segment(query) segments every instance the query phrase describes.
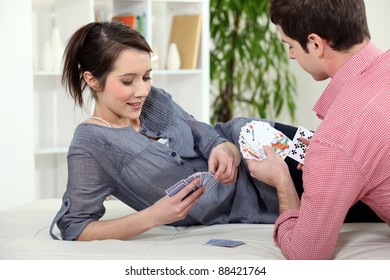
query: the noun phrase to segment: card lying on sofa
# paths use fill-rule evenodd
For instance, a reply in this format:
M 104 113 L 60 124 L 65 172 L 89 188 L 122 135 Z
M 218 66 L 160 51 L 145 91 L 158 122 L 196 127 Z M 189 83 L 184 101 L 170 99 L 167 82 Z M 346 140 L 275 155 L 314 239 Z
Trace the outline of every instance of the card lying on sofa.
M 205 245 L 221 246 L 224 247 L 236 247 L 236 246 L 244 244 L 244 242 L 242 241 L 231 240 L 223 239 L 210 239 Z

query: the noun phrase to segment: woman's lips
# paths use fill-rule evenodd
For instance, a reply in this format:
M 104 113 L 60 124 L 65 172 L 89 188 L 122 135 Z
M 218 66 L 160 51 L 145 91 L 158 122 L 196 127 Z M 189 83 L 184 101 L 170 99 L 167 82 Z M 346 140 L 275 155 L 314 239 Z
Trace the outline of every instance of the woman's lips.
M 140 109 L 142 106 L 143 102 L 134 102 L 132 103 L 127 103 L 128 105 L 135 109 Z

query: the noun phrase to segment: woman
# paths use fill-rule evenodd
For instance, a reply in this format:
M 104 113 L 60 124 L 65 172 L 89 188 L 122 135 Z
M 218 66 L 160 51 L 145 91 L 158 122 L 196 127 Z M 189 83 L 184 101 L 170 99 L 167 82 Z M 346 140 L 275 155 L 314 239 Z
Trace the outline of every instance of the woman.
M 278 213 L 277 197 L 274 189 L 250 177 L 236 145 L 241 127 L 245 125 L 248 119 L 236 119 L 213 128 L 207 124 L 198 121 L 177 105 L 165 91 L 151 86 L 151 50 L 142 35 L 123 24 L 116 22 L 93 22 L 82 27 L 73 34 L 66 47 L 64 59 L 63 83 L 77 105 L 84 107 L 84 89 L 89 88 L 95 101 L 95 108 L 92 116 L 77 127 L 68 154 L 68 182 L 61 207 L 51 226 L 57 223 L 64 240 L 128 239 L 159 225 L 167 224 L 178 225 L 229 223 L 274 223 Z M 204 195 L 204 186 L 187 196 L 199 181 L 193 181 L 171 198 L 164 191 L 179 181 L 198 171 L 211 171 L 220 183 Z M 103 203 L 106 198 L 112 195 L 136 210 L 138 212 L 114 220 L 100 221 L 105 211 Z

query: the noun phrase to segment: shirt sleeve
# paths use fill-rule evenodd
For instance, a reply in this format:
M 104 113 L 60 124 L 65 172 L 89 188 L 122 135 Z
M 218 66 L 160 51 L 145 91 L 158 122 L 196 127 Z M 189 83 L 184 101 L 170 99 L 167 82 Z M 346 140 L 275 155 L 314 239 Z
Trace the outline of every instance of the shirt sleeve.
M 91 157 L 88 153 L 80 149 L 71 149 L 68 158 L 68 183 L 66 191 L 63 196 L 63 203 L 57 217 L 57 225 L 61 232 L 62 239 L 67 240 L 76 240 L 83 230 L 90 222 L 98 220 L 105 214 L 105 208 L 103 204 L 106 197 L 114 193 L 113 183 L 110 178 L 102 169 L 95 159 Z
M 332 259 L 337 240 L 345 217 L 349 209 L 359 198 L 362 194 L 362 190 L 365 180 L 361 172 L 347 153 L 337 147 L 326 144 L 327 143 L 312 140 L 305 161 L 305 165 L 303 175 L 303 182 L 304 192 L 301 199 L 301 206 L 299 211 L 286 211 L 280 215 L 275 224 L 274 231 L 274 241 L 281 249 L 286 258 L 291 259 Z

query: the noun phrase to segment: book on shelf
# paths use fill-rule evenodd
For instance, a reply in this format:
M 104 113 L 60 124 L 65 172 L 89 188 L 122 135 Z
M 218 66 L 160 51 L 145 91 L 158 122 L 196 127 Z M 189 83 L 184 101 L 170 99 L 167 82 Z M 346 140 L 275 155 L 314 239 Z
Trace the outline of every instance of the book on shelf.
M 146 39 L 146 33 L 147 29 L 146 26 L 147 22 L 146 17 L 146 13 L 136 15 L 132 14 L 122 15 L 116 15 L 112 17 L 112 20 L 116 20 L 128 25 L 135 30 L 139 31 Z
M 118 21 L 128 25 L 135 30 L 137 17 L 138 16 L 130 14 L 132 15 L 120 15 L 114 16 L 112 17 L 112 21 Z
M 194 14 L 192 15 L 177 15 L 173 16 L 172 20 L 172 24 L 170 36 L 169 43 L 176 43 L 180 56 L 181 64 L 180 69 L 196 69 L 197 67 L 200 44 L 201 32 L 201 14 Z

